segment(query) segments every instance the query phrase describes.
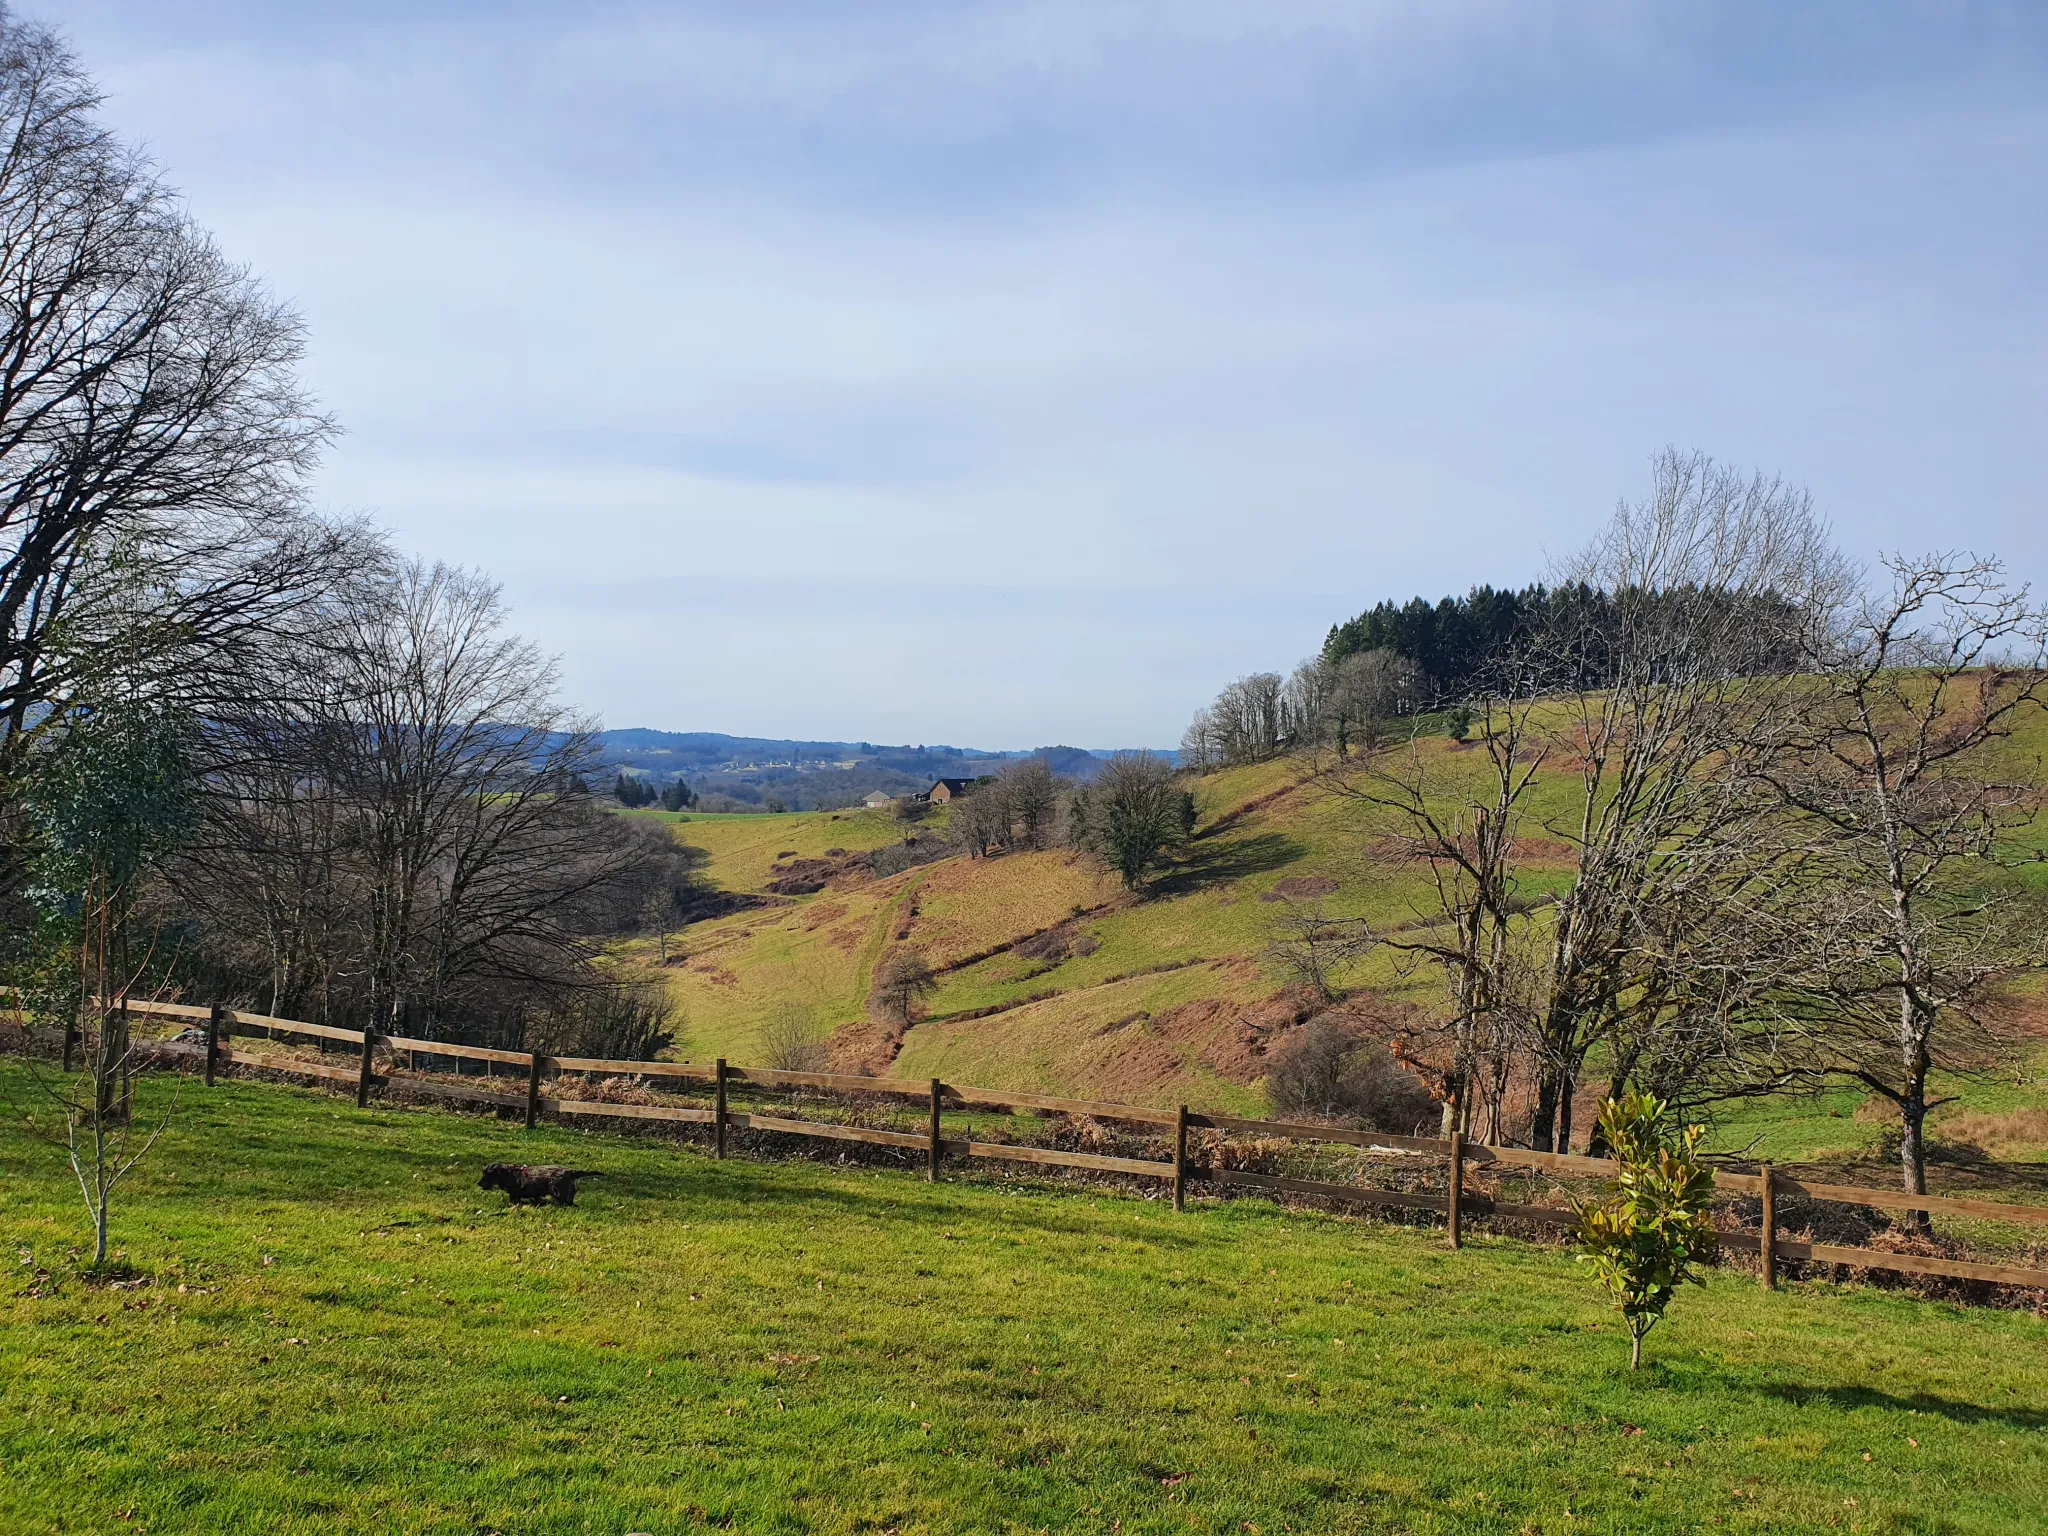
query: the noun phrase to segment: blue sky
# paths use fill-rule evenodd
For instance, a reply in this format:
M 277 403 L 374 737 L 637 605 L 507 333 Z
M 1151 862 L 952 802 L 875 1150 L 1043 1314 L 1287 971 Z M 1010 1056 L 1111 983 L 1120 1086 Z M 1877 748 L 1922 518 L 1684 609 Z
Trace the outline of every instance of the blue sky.
M 320 475 L 325 503 L 378 516 L 408 548 L 492 572 L 526 631 L 561 657 L 566 694 L 615 725 L 988 745 L 1173 743 L 1191 710 L 1238 672 L 1293 664 L 1338 620 L 1379 599 L 1530 580 L 1645 484 L 1649 455 L 1671 442 L 1807 484 L 1851 552 L 1973 546 L 2048 586 L 2040 446 L 2048 397 L 2048 6 L 1955 1 L 1725 4 L 1045 0 L 1014 4 L 586 4 L 77 0 L 18 8 L 61 27 L 108 90 L 111 122 L 150 148 L 226 247 L 302 308 L 313 329 L 309 381 L 348 429 Z

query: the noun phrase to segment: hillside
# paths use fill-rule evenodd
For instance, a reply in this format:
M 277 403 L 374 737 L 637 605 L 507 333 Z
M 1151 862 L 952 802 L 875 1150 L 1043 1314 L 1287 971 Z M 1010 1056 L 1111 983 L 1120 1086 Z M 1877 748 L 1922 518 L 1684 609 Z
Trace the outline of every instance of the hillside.
M 681 818 L 651 812 L 701 856 L 704 879 L 759 905 L 685 930 L 674 944 L 686 958 L 663 973 L 685 1019 L 678 1054 L 759 1061 L 766 1022 L 798 1008 L 828 1034 L 837 1067 L 1163 1105 L 1181 1102 L 1222 1110 L 1259 1108 L 1265 1052 L 1303 1013 L 1266 951 L 1288 902 L 1317 897 L 1333 913 L 1366 915 L 1381 932 L 1428 920 L 1427 869 L 1400 857 L 1392 820 L 1309 781 L 1301 764 L 1284 759 L 1192 780 L 1201 816 L 1188 856 L 1139 900 L 1084 856 L 1062 849 L 970 861 L 958 856 L 872 879 L 852 857 L 899 842 L 905 830 L 888 814 L 868 812 Z M 1861 1095 L 1844 1089 L 1825 1096 L 1742 1106 L 1725 1114 L 1720 1141 L 1790 1160 L 1873 1156 L 1883 1117 L 1857 1114 Z M 1997 1158 L 2048 1159 L 2048 1097 L 2029 1081 L 1948 1085 L 1962 1097 L 1936 1117 Z M 923 949 L 942 976 L 925 1019 L 904 1035 L 876 1023 L 868 1003 L 877 964 L 898 945 Z M 1367 1014 L 1444 1007 L 1440 977 L 1383 948 L 1344 979 Z M 1427 775 L 1447 788 L 1484 768 L 1479 750 L 1434 736 L 1418 743 Z M 1560 774 L 1538 789 L 1539 802 L 1562 809 L 1571 786 Z M 2045 729 L 2004 748 L 2015 760 L 2048 743 Z M 1549 863 L 1560 884 L 1569 874 L 1568 851 L 1559 843 Z M 2022 1012 L 2044 1013 L 2038 988 L 2014 1000 Z M 652 946 L 636 942 L 628 956 L 645 962 Z M 918 836 L 938 836 L 942 823 L 924 823 Z
M 701 1149 L 382 1106 L 361 1113 L 304 1090 L 233 1083 L 182 1096 L 161 1146 L 124 1189 L 115 1230 L 134 1273 L 115 1290 L 76 1273 L 77 1197 L 59 1151 L 15 1131 L 0 1134 L 0 1229 L 16 1279 L 0 1299 L 0 1529 L 26 1536 L 71 1532 L 660 1533 L 715 1529 L 768 1533 L 1287 1532 L 2035 1531 L 2048 1491 L 2048 1382 L 2034 1317 L 1816 1283 L 1768 1294 L 1737 1272 L 1685 1291 L 1632 1378 L 1617 1318 L 1566 1253 L 1486 1236 L 1451 1254 L 1433 1231 L 1201 1199 L 1186 1212 L 1126 1195 L 999 1180 L 924 1182 L 906 1171 L 807 1161 L 713 1161 Z M 570 1209 L 511 1209 L 475 1187 L 479 1167 L 506 1158 L 604 1169 Z M 176 1085 L 145 1078 L 138 1112 L 156 1116 Z M 0 1062 L 0 1097 L 24 1090 L 22 1067 Z

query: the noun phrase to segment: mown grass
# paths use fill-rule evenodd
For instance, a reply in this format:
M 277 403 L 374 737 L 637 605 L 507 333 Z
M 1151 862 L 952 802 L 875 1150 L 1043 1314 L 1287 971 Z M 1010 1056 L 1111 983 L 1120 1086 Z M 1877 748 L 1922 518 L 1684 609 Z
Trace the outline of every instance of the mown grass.
M 350 1104 L 293 1089 L 187 1086 L 170 1133 L 125 1194 L 116 1239 L 148 1285 L 112 1291 L 75 1275 L 82 1218 L 55 1153 L 0 1129 L 0 1224 L 15 1277 L 0 1305 L 0 1528 L 10 1532 L 678 1532 L 1128 1532 L 2038 1531 L 2048 1499 L 2048 1355 L 2039 1318 L 1812 1284 L 1767 1295 L 1732 1273 L 1684 1295 L 1634 1377 L 1615 1320 L 1565 1254 L 1484 1236 L 1454 1255 L 1433 1231 L 1201 1200 L 1189 1212 L 1115 1193 L 919 1179 L 901 1170 L 711 1159 L 695 1149 Z M 503 1157 L 604 1168 L 573 1210 L 510 1211 L 474 1187 L 480 1165 Z M 150 1080 L 140 1098 L 153 1111 L 170 1088 Z

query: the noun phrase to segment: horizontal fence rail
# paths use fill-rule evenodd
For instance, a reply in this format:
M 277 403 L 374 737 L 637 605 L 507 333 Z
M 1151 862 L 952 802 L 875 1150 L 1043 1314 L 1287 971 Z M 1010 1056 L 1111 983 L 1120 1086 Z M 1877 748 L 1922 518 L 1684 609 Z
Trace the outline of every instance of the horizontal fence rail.
M 1467 1169 L 1488 1166 L 1561 1176 L 1609 1177 L 1618 1166 L 1608 1159 L 1330 1126 L 1139 1106 L 946 1083 L 707 1064 L 539 1055 L 338 1028 L 232 1009 L 132 1000 L 127 1011 L 206 1026 L 206 1042 L 156 1042 L 156 1049 L 204 1063 L 209 1083 L 217 1066 L 229 1064 L 350 1085 L 364 1104 L 373 1086 L 523 1112 L 530 1128 L 541 1115 L 712 1126 L 720 1157 L 730 1129 L 771 1132 L 927 1153 L 928 1177 L 936 1178 L 944 1155 L 1169 1181 L 1178 1207 L 1188 1183 L 1307 1196 L 1350 1204 L 1443 1212 L 1456 1247 L 1461 1216 L 1489 1216 L 1561 1226 L 1577 1223 L 1573 1208 L 1502 1201 L 1463 1186 Z M 1778 1259 L 2048 1290 L 2048 1270 L 1805 1241 L 1778 1235 L 1777 1197 L 2048 1226 L 2048 1207 L 1805 1181 L 1775 1173 L 1767 1164 L 1758 1174 L 1715 1169 L 1716 1191 L 1762 1197 L 1764 1232 L 1720 1231 L 1722 1247 L 1760 1255 L 1763 1284 L 1774 1284 Z M 1373 1153 L 1449 1160 L 1449 1192 L 1440 1195 L 1194 1164 L 1188 1158 L 1189 1129 L 1354 1147 Z M 1174 1131 L 1172 1160 L 1113 1156 L 943 1136 L 941 1107 L 1028 1110 Z M 930 1110 L 927 1132 L 888 1130 L 728 1108 L 731 1085 L 800 1089 L 924 1102 Z M 715 1108 L 641 1104 L 564 1096 L 560 1086 L 577 1075 L 666 1079 L 713 1085 Z M 520 1068 L 527 1078 L 521 1089 L 485 1087 L 452 1072 L 396 1076 L 375 1070 L 374 1052 L 380 1046 L 392 1051 Z M 237 1033 L 295 1036 L 356 1046 L 361 1060 L 351 1067 L 231 1048 Z M 542 1088 L 553 1073 L 557 1091 Z

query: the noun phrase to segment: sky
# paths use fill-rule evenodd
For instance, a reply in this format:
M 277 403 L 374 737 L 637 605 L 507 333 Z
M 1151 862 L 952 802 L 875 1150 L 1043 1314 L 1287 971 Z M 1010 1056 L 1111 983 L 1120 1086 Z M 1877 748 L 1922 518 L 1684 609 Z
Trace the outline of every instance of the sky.
M 155 157 L 202 223 L 308 320 L 307 382 L 345 427 L 315 486 L 322 505 L 377 518 L 404 548 L 493 575 L 520 629 L 560 658 L 564 696 L 616 726 L 995 747 L 1173 745 L 1195 707 L 1241 672 L 1288 668 L 1372 602 L 1534 580 L 1648 484 L 1650 456 L 1671 444 L 1806 485 L 1850 553 L 1970 547 L 2048 588 L 2040 451 L 2048 392 L 2048 6 L 1948 0 L 1646 4 L 1463 0 L 1083 0 L 523 4 L 523 0 L 16 0 L 17 13 L 57 25 L 105 88 L 108 121 Z

